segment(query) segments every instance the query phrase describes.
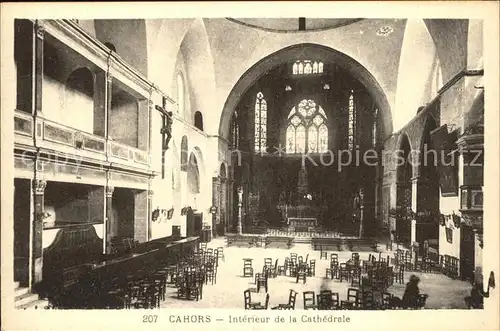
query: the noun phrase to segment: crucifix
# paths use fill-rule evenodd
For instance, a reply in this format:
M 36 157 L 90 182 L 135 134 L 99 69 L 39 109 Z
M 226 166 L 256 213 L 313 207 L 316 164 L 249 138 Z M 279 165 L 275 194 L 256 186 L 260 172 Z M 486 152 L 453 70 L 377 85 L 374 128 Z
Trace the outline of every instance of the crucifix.
M 173 113 L 166 110 L 167 99 L 164 96 L 162 99 L 162 106 L 155 105 L 155 108 L 161 113 L 162 117 L 162 126 L 160 132 L 162 135 L 162 178 L 165 178 L 165 153 L 168 149 L 168 145 L 172 135 L 172 125 L 173 121 L 172 117 Z

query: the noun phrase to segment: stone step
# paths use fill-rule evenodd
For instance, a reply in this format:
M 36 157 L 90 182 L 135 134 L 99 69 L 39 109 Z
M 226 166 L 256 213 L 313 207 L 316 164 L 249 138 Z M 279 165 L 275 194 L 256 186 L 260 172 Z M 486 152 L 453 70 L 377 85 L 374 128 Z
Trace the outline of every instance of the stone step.
M 26 293 L 15 297 L 15 307 L 18 308 L 21 306 L 28 304 L 35 301 L 39 300 L 39 298 L 38 294 L 30 293 Z
M 16 287 L 14 291 L 15 297 L 21 296 L 21 295 L 29 293 L 29 289 L 26 287 Z
M 49 304 L 47 300 L 38 299 L 38 300 L 30 302 L 20 306 L 16 308 L 20 309 L 45 309 L 45 307 Z

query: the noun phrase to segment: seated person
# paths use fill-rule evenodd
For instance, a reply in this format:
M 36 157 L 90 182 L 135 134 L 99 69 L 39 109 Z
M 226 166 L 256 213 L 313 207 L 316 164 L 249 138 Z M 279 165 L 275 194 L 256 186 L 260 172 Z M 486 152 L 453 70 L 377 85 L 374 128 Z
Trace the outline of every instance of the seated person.
M 418 285 L 420 281 L 419 277 L 415 275 L 411 275 L 408 283 L 407 283 L 405 291 L 402 300 L 402 304 L 404 308 L 413 309 L 417 309 L 422 308 L 425 304 L 425 300 L 428 296 L 420 293 Z
M 489 298 L 489 293 L 490 287 L 495 288 L 494 274 L 491 271 L 488 286 L 486 291 L 483 290 L 483 286 L 482 277 L 478 277 L 476 281 L 473 285 L 470 296 L 465 297 L 464 299 L 468 308 L 471 309 L 484 309 L 484 298 Z

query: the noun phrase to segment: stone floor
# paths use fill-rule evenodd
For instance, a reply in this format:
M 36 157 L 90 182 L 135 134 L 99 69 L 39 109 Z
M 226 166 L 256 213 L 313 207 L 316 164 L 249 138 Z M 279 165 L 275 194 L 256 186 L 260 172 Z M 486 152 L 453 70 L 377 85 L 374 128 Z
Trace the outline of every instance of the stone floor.
M 290 249 L 270 248 L 251 248 L 225 247 L 224 239 L 218 238 L 207 245 L 213 248 L 224 247 L 225 261 L 219 263 L 216 284 L 203 286 L 203 299 L 199 301 L 190 301 L 176 298 L 176 288 L 172 286 L 167 289 L 166 299 L 160 307 L 165 308 L 244 308 L 243 290 L 255 287 L 253 278 L 246 278 L 242 276 L 243 258 L 252 258 L 254 271 L 259 272 L 262 268 L 265 256 L 279 260 L 278 265 L 282 265 L 285 258 L 293 252 L 303 256 L 309 255 L 309 259 L 316 259 L 316 276 L 308 278 L 306 284 L 296 283 L 294 278 L 282 276 L 269 280 L 270 307 L 288 302 L 289 288 L 298 291 L 296 309 L 303 309 L 302 291 L 311 290 L 317 292 L 322 289 L 330 289 L 334 292 L 338 292 L 341 300 L 346 300 L 348 284 L 345 280 L 342 284 L 337 280 L 324 279 L 329 260 L 320 260 L 320 252 L 311 250 L 310 245 L 298 244 Z M 406 282 L 411 274 L 417 274 L 420 278 L 420 291 L 429 295 L 425 309 L 465 309 L 464 297 L 470 293 L 471 284 L 458 280 L 453 280 L 441 274 L 413 273 L 405 273 Z M 401 297 L 405 289 L 405 284 L 395 284 L 388 289 L 389 292 Z M 252 301 L 264 301 L 265 292 L 261 289 L 261 293 L 252 293 Z M 352 253 L 348 251 L 338 252 L 340 262 L 348 260 Z M 368 259 L 369 252 L 360 252 L 360 259 Z

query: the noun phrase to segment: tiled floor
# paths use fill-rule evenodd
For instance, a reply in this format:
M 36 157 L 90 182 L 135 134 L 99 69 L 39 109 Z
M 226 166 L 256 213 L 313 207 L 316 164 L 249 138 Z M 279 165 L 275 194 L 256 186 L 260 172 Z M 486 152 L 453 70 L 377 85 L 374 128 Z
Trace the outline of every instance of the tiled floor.
M 176 298 L 176 289 L 172 286 L 167 289 L 166 299 L 160 307 L 177 308 L 244 308 L 243 290 L 250 288 L 255 288 L 254 278 L 242 278 L 243 258 L 252 258 L 254 271 L 259 272 L 262 268 L 265 256 L 274 259 L 279 258 L 278 265 L 282 265 L 284 260 L 291 252 L 295 252 L 305 257 L 309 253 L 309 259 L 316 259 L 316 277 L 308 278 L 306 284 L 296 283 L 294 278 L 282 276 L 269 280 L 270 307 L 288 301 L 289 288 L 298 291 L 296 309 L 303 309 L 302 291 L 311 290 L 317 292 L 321 289 L 330 289 L 334 292 L 338 292 L 341 300 L 345 300 L 349 284 L 345 282 L 341 283 L 337 280 L 325 279 L 325 272 L 330 260 L 320 260 L 320 251 L 312 251 L 309 244 L 297 244 L 289 250 L 276 248 L 253 248 L 225 247 L 223 238 L 217 238 L 207 245 L 213 248 L 224 247 L 225 261 L 219 263 L 216 284 L 203 286 L 203 299 L 199 301 L 189 301 Z M 429 295 L 426 306 L 427 309 L 437 309 L 441 308 L 456 309 L 466 309 L 463 298 L 470 293 L 470 284 L 459 280 L 453 280 L 440 274 L 413 273 L 420 277 L 420 291 Z M 405 284 L 395 284 L 389 288 L 389 292 L 401 297 L 405 289 Z M 338 252 L 340 262 L 348 260 L 352 252 L 344 251 Z M 252 301 L 264 301 L 265 293 L 262 289 L 260 294 L 252 293 Z M 360 259 L 368 259 L 369 252 L 360 252 Z M 405 273 L 406 282 L 412 273 Z

